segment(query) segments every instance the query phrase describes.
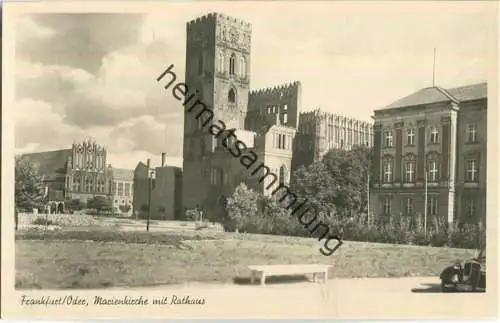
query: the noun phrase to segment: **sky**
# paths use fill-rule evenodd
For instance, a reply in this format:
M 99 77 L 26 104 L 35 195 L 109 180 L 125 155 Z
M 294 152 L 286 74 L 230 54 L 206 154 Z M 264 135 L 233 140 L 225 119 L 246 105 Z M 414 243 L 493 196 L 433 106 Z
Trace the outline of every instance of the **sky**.
M 302 83 L 302 111 L 319 109 L 368 121 L 374 109 L 381 108 L 424 87 L 432 86 L 434 53 L 436 47 L 435 71 L 436 85 L 447 88 L 486 81 L 491 68 L 487 59 L 494 47 L 496 15 L 490 4 L 466 2 L 427 2 L 383 3 L 365 2 L 361 5 L 347 2 L 237 2 L 170 3 L 151 14 L 119 13 L 88 14 L 80 13 L 34 14 L 20 16 L 16 21 L 16 64 L 15 141 L 16 153 L 34 152 L 69 148 L 73 142 L 91 139 L 108 148 L 108 163 L 116 167 L 133 169 L 140 162 L 152 157 L 153 165 L 160 163 L 161 152 L 167 152 L 167 164 L 182 165 L 183 112 L 179 103 L 154 80 L 172 63 L 180 80 L 184 79 L 186 36 L 186 22 L 210 12 L 221 12 L 252 23 L 251 90 L 297 81 Z

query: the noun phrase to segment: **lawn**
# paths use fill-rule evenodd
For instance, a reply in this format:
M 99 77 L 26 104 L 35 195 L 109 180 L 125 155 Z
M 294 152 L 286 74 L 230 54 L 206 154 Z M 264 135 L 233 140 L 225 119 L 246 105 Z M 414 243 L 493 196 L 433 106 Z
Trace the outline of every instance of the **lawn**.
M 259 235 L 225 233 L 209 234 L 205 237 L 199 233 L 174 233 L 170 232 L 152 233 L 97 231 L 96 232 L 44 233 L 46 240 L 40 240 L 40 234 L 22 233 L 16 237 L 16 288 L 62 289 L 67 288 L 104 288 L 114 286 L 143 286 L 192 282 L 244 283 L 249 278 L 249 271 L 245 266 L 260 264 L 319 263 L 334 265 L 329 277 L 379 277 L 436 276 L 444 267 L 459 259 L 467 259 L 476 255 L 476 251 L 469 250 L 353 242 L 346 242 L 333 256 L 327 257 L 318 252 L 321 245 L 316 239 Z M 107 234 L 114 235 L 112 239 L 102 239 Z

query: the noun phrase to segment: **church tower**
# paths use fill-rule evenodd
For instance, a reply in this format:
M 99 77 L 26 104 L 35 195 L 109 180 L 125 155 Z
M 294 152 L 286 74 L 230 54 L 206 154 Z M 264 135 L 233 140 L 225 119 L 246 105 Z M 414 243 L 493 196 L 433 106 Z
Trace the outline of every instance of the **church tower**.
M 185 81 L 191 93 L 196 92 L 198 99 L 214 112 L 213 122 L 220 120 L 224 122 L 227 129 L 235 128 L 243 129 L 248 106 L 250 77 L 251 27 L 249 23 L 219 13 L 212 13 L 187 23 L 186 64 L 186 70 Z M 201 207 L 205 204 L 211 187 L 211 158 L 215 152 L 216 144 L 216 138 L 208 133 L 208 125 L 201 129 L 202 117 L 198 121 L 194 114 L 189 112 L 185 108 L 184 125 L 183 164 L 183 186 L 184 208 Z

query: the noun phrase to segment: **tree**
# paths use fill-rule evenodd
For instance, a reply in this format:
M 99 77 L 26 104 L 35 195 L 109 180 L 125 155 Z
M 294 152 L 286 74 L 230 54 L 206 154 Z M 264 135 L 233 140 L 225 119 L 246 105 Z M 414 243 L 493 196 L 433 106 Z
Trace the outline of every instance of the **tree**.
M 87 201 L 87 207 L 90 209 L 94 209 L 98 211 L 99 212 L 111 211 L 112 209 L 112 201 L 102 196 L 96 196 Z
M 241 227 L 246 217 L 261 216 L 262 214 L 260 204 L 261 206 L 261 199 L 259 194 L 253 190 L 247 187 L 244 183 L 240 183 L 236 188 L 233 194 L 227 200 L 226 208 L 227 212 L 225 214 L 227 218 L 223 221 L 226 229 L 231 231 L 235 229 L 241 230 Z
M 86 207 L 86 203 L 83 201 L 79 199 L 73 199 L 71 200 L 66 202 L 65 204 L 66 208 L 70 211 L 78 211 L 82 210 Z
M 15 200 L 16 212 L 30 211 L 34 208 L 42 207 L 44 202 L 45 188 L 42 176 L 39 172 L 38 168 L 27 160 L 23 158 L 20 158 L 15 160 Z
M 228 198 L 227 205 L 228 216 L 233 219 L 249 216 L 261 215 L 259 211 L 260 197 L 258 193 L 251 189 L 247 187 L 244 183 L 240 183 L 234 192 L 232 196 Z
M 367 181 L 371 164 L 371 149 L 363 147 L 358 147 L 349 151 L 338 149 L 332 149 L 324 156 L 322 161 L 330 174 L 332 180 L 338 189 L 333 196 L 333 202 L 337 210 L 343 215 L 347 215 L 354 211 L 365 211 L 366 207 L 367 185 Z
M 295 172 L 293 178 L 292 189 L 299 199 L 307 199 L 309 205 L 318 214 L 332 214 L 335 210 L 335 205 L 334 201 L 337 197 L 338 193 L 342 188 L 340 184 L 334 181 L 332 176 L 325 164 L 320 161 L 307 166 L 303 166 Z

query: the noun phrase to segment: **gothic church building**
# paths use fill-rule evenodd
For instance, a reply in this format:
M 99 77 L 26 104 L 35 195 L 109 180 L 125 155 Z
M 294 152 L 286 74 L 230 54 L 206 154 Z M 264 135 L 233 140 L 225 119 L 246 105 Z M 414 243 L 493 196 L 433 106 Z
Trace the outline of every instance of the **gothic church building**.
M 214 114 L 213 120 L 222 120 L 228 131 L 233 131 L 239 140 L 258 155 L 259 161 L 265 164 L 278 178 L 280 183 L 288 183 L 290 178 L 293 144 L 301 108 L 301 84 L 297 82 L 272 88 L 254 91 L 250 91 L 251 35 L 251 24 L 219 13 L 212 13 L 187 23 L 186 71 L 185 82 L 197 91 L 199 98 Z M 262 193 L 269 194 L 266 190 L 267 182 L 260 182 L 258 176 L 252 176 L 246 168 L 222 146 L 221 142 L 207 131 L 193 115 L 186 110 L 184 119 L 183 168 L 183 205 L 185 209 L 200 208 L 210 218 L 220 217 L 224 211 L 226 200 L 241 182 Z

